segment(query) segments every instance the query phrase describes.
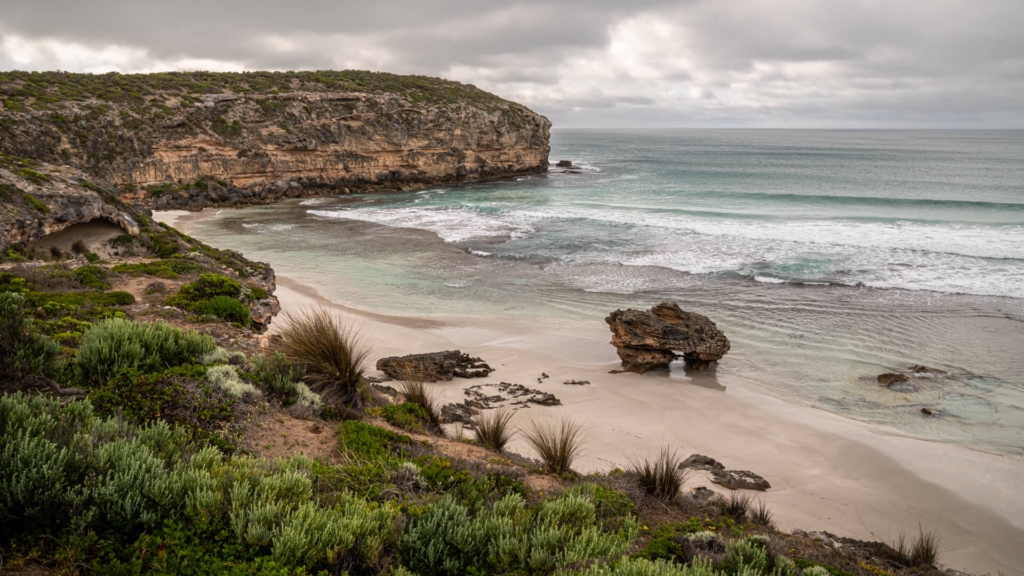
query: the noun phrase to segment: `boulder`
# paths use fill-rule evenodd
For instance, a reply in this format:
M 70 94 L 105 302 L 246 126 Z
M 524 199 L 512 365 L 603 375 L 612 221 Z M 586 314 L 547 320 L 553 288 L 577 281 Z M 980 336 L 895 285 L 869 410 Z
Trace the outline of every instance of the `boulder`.
M 720 485 L 732 490 L 742 489 L 762 491 L 766 491 L 770 486 L 769 482 L 762 477 L 750 471 L 722 470 L 716 470 L 712 472 L 712 482 Z
M 465 378 L 486 377 L 494 370 L 481 360 L 483 359 L 472 357 L 458 350 L 409 355 L 400 357 L 389 357 L 378 360 L 376 367 L 392 378 L 398 379 L 415 378 L 428 382 L 447 381 L 452 380 L 456 376 Z
M 715 492 L 704 486 L 700 486 L 693 489 L 690 496 L 698 502 L 706 502 L 715 496 Z
M 464 403 L 449 403 L 441 408 L 441 419 L 443 423 L 461 423 L 468 428 L 475 428 L 474 416 L 480 412 Z
M 712 458 L 701 454 L 693 454 L 687 458 L 679 465 L 679 469 L 691 469 L 711 471 L 717 471 L 725 469 L 724 465 Z
M 616 348 L 625 370 L 640 373 L 654 368 L 666 367 L 674 360 L 682 356 L 691 366 L 702 367 L 709 366 L 721 359 L 730 349 L 730 343 L 722 331 L 707 316 L 681 310 L 677 303 L 665 302 L 652 307 L 648 312 L 630 309 L 613 311 L 606 319 L 613 334 L 611 342 Z

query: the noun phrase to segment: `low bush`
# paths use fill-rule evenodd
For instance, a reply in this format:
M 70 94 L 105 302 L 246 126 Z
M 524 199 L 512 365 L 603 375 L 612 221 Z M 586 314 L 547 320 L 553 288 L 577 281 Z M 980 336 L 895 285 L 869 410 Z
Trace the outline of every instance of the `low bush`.
M 535 507 L 529 508 L 521 496 L 513 494 L 503 498 L 490 507 L 481 507 L 473 511 L 448 495 L 442 498 L 424 514 L 414 519 L 399 540 L 399 552 L 405 566 L 421 576 L 503 573 L 547 573 L 584 563 L 617 558 L 630 546 L 638 531 L 637 520 L 632 519 L 617 532 L 607 532 L 597 524 L 593 503 L 581 494 L 571 494 L 541 502 Z
M 197 313 L 211 315 L 232 322 L 236 322 L 246 327 L 250 325 L 250 320 L 249 309 L 241 302 L 237 299 L 225 296 L 215 296 L 208 300 L 191 307 L 190 310 Z
M 259 396 L 259 391 L 251 384 L 242 380 L 234 366 L 226 365 L 217 365 L 207 369 L 206 374 L 206 378 L 209 383 L 222 390 L 227 394 L 235 398 L 239 398 L 252 399 Z
M 412 441 L 407 437 L 396 434 L 390 431 L 354 420 L 344 421 L 339 426 L 338 449 L 351 460 L 360 461 L 368 461 L 384 459 L 395 453 L 400 453 L 403 445 Z
M 544 463 L 548 471 L 555 474 L 564 474 L 570 471 L 572 464 L 581 451 L 583 442 L 582 429 L 582 424 L 570 418 L 565 418 L 558 424 L 532 422 L 524 433 L 527 441 L 534 449 Z
M 363 376 L 368 351 L 353 332 L 335 315 L 323 309 L 293 315 L 285 313 L 285 324 L 280 333 L 282 340 L 280 349 L 290 361 L 306 371 L 305 379 L 311 390 L 319 394 L 325 403 L 359 407 L 365 403 L 367 391 Z
M 25 315 L 23 295 L 10 292 L 0 292 L 0 381 L 7 384 L 21 381 L 26 378 L 37 376 L 52 377 L 61 371 L 60 352 L 59 345 L 49 338 L 34 331 L 27 321 Z
M 293 405 L 298 401 L 300 394 L 299 384 L 308 391 L 310 389 L 301 382 L 306 373 L 301 368 L 294 366 L 282 353 L 274 352 L 269 354 L 253 356 L 250 375 L 256 386 L 265 393 L 274 397 L 285 407 Z
M 167 367 L 189 364 L 215 349 L 215 342 L 210 336 L 200 335 L 193 331 L 184 331 L 162 323 L 136 323 L 116 318 L 99 322 L 83 334 L 81 347 L 75 360 L 82 381 L 100 386 L 122 370 L 129 368 L 142 372 L 157 372 Z
M 749 511 L 750 520 L 756 524 L 767 527 L 774 527 L 775 523 L 773 515 L 764 499 L 758 499 L 751 507 Z
M 424 432 L 424 425 L 430 423 L 429 417 L 425 410 L 419 405 L 409 402 L 396 405 L 388 405 L 375 409 L 370 413 L 374 413 L 393 425 L 407 430 L 420 433 Z
M 139 425 L 156 420 L 162 420 L 172 425 L 180 425 L 198 440 L 208 440 L 222 448 L 232 448 L 233 442 L 222 435 L 225 425 L 233 419 L 236 398 L 221 388 L 207 381 L 207 369 L 201 366 L 182 366 L 147 374 L 130 369 L 123 371 L 104 384 L 90 391 L 88 396 L 98 414 L 108 416 L 119 415 L 128 422 Z
M 195 302 L 219 296 L 234 298 L 240 297 L 241 287 L 237 280 L 221 274 L 205 273 L 200 275 L 196 281 L 185 284 L 180 288 L 178 296 L 186 302 Z
M 184 430 L 159 421 L 141 427 L 97 417 L 88 401 L 62 405 L 54 400 L 17 394 L 0 397 L 0 510 L 0 542 L 16 537 L 28 541 L 60 541 L 62 554 L 79 560 L 74 563 L 103 572 L 221 573 L 230 566 L 232 573 L 316 573 L 322 570 L 377 573 L 386 565 L 386 550 L 394 547 L 396 510 L 388 504 L 377 505 L 342 494 L 330 508 L 320 505 L 314 497 L 311 476 L 314 464 L 301 456 L 286 460 L 264 460 L 247 457 L 226 458 L 212 447 L 193 449 Z
M 177 294 L 167 298 L 165 302 L 169 305 L 177 307 L 196 314 L 214 316 L 246 326 L 250 324 L 249 309 L 237 299 L 241 293 L 241 287 L 237 280 L 223 275 L 204 273 L 196 281 L 183 285 Z
M 515 430 L 511 427 L 511 422 L 514 412 L 503 406 L 493 411 L 480 414 L 475 420 L 475 438 L 482 446 L 500 453 L 515 434 Z
M 202 265 L 190 259 L 176 257 L 141 263 L 129 263 L 116 265 L 112 268 L 113 272 L 135 276 L 144 275 L 150 275 L 168 279 L 175 279 L 183 275 L 203 271 Z
M 658 456 L 653 458 L 637 455 L 631 461 L 629 472 L 636 476 L 638 483 L 648 495 L 666 501 L 673 501 L 678 494 L 684 482 L 685 472 L 679 468 L 681 460 L 676 452 L 665 446 L 661 451 Z
M 85 265 L 74 270 L 74 274 L 80 282 L 83 287 L 99 290 L 108 290 L 111 286 L 104 281 L 109 275 L 108 271 L 102 267 L 94 265 Z

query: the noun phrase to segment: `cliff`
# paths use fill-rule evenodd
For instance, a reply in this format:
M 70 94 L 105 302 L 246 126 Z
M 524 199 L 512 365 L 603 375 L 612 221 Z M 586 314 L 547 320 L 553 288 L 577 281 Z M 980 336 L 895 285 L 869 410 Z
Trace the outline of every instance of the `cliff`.
M 143 75 L 0 72 L 0 152 L 73 167 L 112 184 L 124 200 L 151 207 L 198 209 L 204 206 L 268 202 L 279 198 L 358 190 L 401 189 L 542 171 L 548 163 L 550 121 L 526 108 L 470 86 L 432 78 L 352 71 L 283 73 L 167 73 Z

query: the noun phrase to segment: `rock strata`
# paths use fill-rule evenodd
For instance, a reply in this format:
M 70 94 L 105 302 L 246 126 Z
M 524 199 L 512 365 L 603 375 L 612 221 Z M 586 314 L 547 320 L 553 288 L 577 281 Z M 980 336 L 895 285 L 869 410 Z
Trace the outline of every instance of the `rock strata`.
M 479 358 L 472 357 L 458 350 L 408 355 L 400 357 L 389 357 L 378 360 L 376 368 L 392 378 L 399 379 L 417 379 L 427 382 L 450 381 L 456 376 L 464 378 L 486 377 L 494 370 Z
M 648 312 L 630 309 L 613 311 L 606 319 L 613 334 L 611 342 L 617 349 L 624 370 L 641 373 L 654 368 L 666 367 L 677 358 L 682 357 L 692 366 L 706 367 L 720 360 L 730 350 L 730 343 L 721 330 L 707 317 L 696 313 L 684 311 L 675 303 L 665 302 L 652 307 Z

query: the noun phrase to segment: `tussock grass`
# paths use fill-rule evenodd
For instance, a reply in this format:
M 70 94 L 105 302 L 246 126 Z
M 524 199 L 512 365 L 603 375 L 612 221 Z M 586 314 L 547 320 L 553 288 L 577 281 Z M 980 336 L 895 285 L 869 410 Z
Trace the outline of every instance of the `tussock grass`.
M 937 534 L 931 531 L 925 533 L 919 523 L 919 535 L 913 543 L 909 542 L 906 533 L 900 530 L 896 539 L 890 546 L 895 552 L 897 561 L 905 566 L 912 567 L 934 567 L 938 561 L 939 553 L 939 538 Z
M 493 411 L 480 414 L 475 420 L 476 429 L 475 436 L 478 442 L 485 447 L 500 453 L 516 433 L 515 429 L 510 425 L 514 412 L 506 407 L 502 406 Z
M 725 502 L 722 510 L 723 514 L 738 520 L 744 519 L 747 515 L 749 508 L 750 510 L 753 499 L 750 495 L 742 494 L 734 490 Z
M 774 527 L 775 523 L 773 514 L 767 506 L 765 499 L 759 499 L 749 508 L 749 515 L 752 522 L 759 525 L 769 527 Z
M 319 394 L 325 403 L 359 408 L 364 405 L 366 398 L 366 386 L 363 379 L 368 351 L 354 331 L 336 314 L 322 308 L 293 314 L 285 312 L 280 349 L 291 362 L 305 369 L 307 381 L 311 390 Z
M 404 374 L 401 383 L 401 392 L 405 397 L 407 402 L 414 404 L 422 408 L 431 424 L 439 424 L 441 420 L 440 410 L 433 394 L 427 386 L 425 381 L 420 374 L 413 372 L 414 373 Z
M 582 424 L 570 418 L 565 418 L 558 424 L 532 422 L 524 432 L 527 441 L 538 454 L 549 472 L 562 475 L 570 470 L 573 462 L 580 453 L 583 445 Z
M 653 457 L 637 455 L 630 459 L 629 472 L 637 476 L 637 482 L 648 495 L 669 502 L 676 498 L 685 480 L 686 471 L 679 469 L 680 459 L 677 452 L 665 446 L 657 456 Z

